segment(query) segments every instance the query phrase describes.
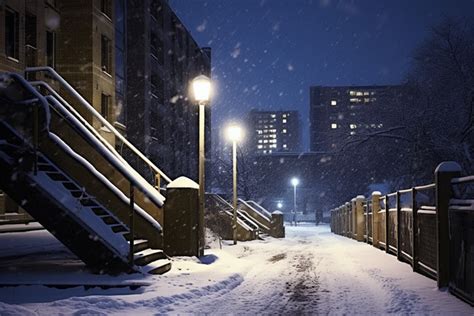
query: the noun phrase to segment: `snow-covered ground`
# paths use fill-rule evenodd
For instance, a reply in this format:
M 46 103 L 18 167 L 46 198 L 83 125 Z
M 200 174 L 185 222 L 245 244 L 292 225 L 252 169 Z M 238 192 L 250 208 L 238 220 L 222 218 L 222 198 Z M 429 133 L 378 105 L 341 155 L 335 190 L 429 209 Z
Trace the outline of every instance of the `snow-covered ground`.
M 438 290 L 434 281 L 411 271 L 411 266 L 397 261 L 395 257 L 362 243 L 332 234 L 327 226 L 287 227 L 287 238 L 279 240 L 270 238 L 264 241 L 242 242 L 235 246 L 225 244 L 206 251 L 206 256 L 200 260 L 193 258 L 173 258 L 173 270 L 162 276 L 123 275 L 116 277 L 91 275 L 77 259 L 44 230 L 25 233 L 0 234 L 0 284 L 31 284 L 15 287 L 7 286 L 0 287 L 0 315 L 54 315 L 61 314 L 126 315 L 172 313 L 222 313 L 271 314 L 275 313 L 368 314 L 398 313 L 403 314 L 474 314 L 474 309 L 447 292 Z M 48 287 L 39 284 L 62 285 L 89 284 L 63 289 Z M 103 289 L 96 285 L 123 285 L 119 287 Z

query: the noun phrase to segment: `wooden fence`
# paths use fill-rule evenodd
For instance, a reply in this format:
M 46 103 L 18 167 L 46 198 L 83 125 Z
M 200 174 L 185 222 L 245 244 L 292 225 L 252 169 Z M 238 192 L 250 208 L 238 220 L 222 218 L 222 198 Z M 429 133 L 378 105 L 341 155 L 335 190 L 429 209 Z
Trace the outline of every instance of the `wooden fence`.
M 450 291 L 473 305 L 474 302 L 474 176 L 460 177 L 461 169 L 456 162 L 443 162 L 435 171 L 435 183 L 401 190 L 382 196 L 380 192 L 373 192 L 371 197 L 358 196 L 331 211 L 331 232 L 365 242 L 396 256 L 401 261 L 409 263 L 415 271 L 436 279 L 439 288 L 449 286 Z

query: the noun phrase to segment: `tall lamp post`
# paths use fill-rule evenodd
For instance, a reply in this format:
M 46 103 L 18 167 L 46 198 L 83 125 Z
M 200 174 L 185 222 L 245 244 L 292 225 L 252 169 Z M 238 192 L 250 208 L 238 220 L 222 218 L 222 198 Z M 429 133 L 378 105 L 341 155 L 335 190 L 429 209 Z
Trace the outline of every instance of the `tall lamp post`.
M 297 226 L 296 223 L 296 192 L 296 188 L 299 183 L 299 180 L 296 178 L 292 178 L 291 182 L 294 188 L 294 199 L 293 216 L 293 221 L 295 226 Z
M 236 126 L 230 126 L 227 130 L 227 134 L 228 138 L 232 141 L 233 147 L 233 159 L 232 157 L 233 163 L 233 226 L 233 237 L 234 245 L 238 244 L 237 243 L 237 154 L 236 149 L 237 145 L 237 141 L 240 141 L 242 137 L 242 132 L 240 127 Z
M 205 186 L 205 134 L 205 105 L 209 104 L 211 85 L 210 79 L 207 76 L 201 75 L 193 79 L 192 83 L 192 87 L 195 99 L 198 103 L 199 107 L 199 209 L 198 232 L 198 252 L 201 257 L 204 253 L 204 220 Z

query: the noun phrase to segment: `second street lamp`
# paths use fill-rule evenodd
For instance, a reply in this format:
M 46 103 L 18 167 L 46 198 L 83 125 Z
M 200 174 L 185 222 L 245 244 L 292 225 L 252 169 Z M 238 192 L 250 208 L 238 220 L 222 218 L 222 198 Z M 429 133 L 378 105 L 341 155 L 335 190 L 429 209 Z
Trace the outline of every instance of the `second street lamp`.
M 232 141 L 233 147 L 233 225 L 232 223 L 233 231 L 233 237 L 234 245 L 237 244 L 237 153 L 236 151 L 237 141 L 240 141 L 242 137 L 242 132 L 240 127 L 236 126 L 230 126 L 227 130 L 227 134 L 228 138 Z
M 293 221 L 295 226 L 297 226 L 296 223 L 296 205 L 297 207 L 296 198 L 296 188 L 299 183 L 299 180 L 296 178 L 292 178 L 291 182 L 294 188 L 294 200 L 293 217 Z
M 205 168 L 204 164 L 205 160 L 205 105 L 210 103 L 211 83 L 209 78 L 203 75 L 200 75 L 193 79 L 192 84 L 194 99 L 198 102 L 199 108 L 199 209 L 198 232 L 198 253 L 201 257 L 204 253 L 204 231 L 205 187 L 204 178 L 205 172 Z

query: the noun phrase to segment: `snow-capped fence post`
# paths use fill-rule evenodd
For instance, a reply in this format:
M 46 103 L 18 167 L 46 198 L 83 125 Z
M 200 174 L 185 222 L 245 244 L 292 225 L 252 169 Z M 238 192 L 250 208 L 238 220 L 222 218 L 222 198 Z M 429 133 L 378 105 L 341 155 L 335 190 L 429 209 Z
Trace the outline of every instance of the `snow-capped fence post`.
M 461 176 L 461 168 L 459 164 L 455 162 L 450 161 L 439 164 L 435 171 L 436 197 L 436 215 L 437 241 L 437 283 L 439 288 L 448 286 L 449 282 L 449 262 L 450 258 L 449 247 L 449 202 L 452 196 L 452 190 L 451 179 Z
M 180 177 L 167 185 L 167 199 L 164 205 L 164 247 L 165 253 L 171 256 L 199 256 L 201 252 L 200 240 L 204 233 L 203 227 L 199 227 L 199 185 L 193 181 L 185 177 Z
M 355 198 L 355 208 L 354 212 L 355 214 L 354 219 L 355 217 L 354 226 L 354 236 L 357 241 L 364 241 L 364 209 L 363 204 L 365 197 L 361 195 L 360 195 Z
M 356 233 L 355 229 L 356 225 L 356 200 L 357 199 L 353 198 L 350 203 L 350 231 L 349 229 L 350 234 L 350 238 L 356 239 Z
M 388 241 L 388 235 L 390 231 L 390 212 L 389 199 L 389 195 L 387 194 L 385 194 L 385 252 L 388 253 L 390 252 L 390 245 Z

